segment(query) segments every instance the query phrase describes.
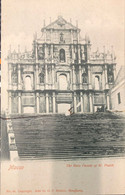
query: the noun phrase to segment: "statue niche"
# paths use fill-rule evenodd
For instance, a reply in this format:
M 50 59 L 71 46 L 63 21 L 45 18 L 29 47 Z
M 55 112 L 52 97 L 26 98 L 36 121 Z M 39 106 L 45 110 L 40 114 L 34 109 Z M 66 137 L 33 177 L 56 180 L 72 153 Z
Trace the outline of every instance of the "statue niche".
M 60 49 L 60 62 L 65 62 L 65 50 L 64 49 Z
M 83 67 L 82 82 L 83 83 L 85 83 L 85 85 L 88 81 L 88 76 L 87 67 Z
M 39 80 L 40 84 L 44 83 L 44 78 L 45 76 L 43 72 L 42 71 L 39 75 Z
M 63 35 L 65 34 L 61 33 L 60 34 L 60 43 L 65 43 L 65 42 Z
M 86 85 L 87 81 L 87 75 L 88 74 L 84 73 L 82 75 L 82 83 L 85 83 Z
M 44 47 L 38 47 L 38 58 L 39 60 L 43 60 L 45 55 L 44 54 Z

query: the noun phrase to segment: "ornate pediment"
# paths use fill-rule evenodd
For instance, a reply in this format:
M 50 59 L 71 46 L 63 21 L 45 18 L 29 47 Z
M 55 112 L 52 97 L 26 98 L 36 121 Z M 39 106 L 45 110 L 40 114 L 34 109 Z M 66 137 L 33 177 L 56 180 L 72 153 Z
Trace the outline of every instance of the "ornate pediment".
M 47 26 L 43 28 L 42 29 L 42 30 L 46 29 L 50 30 L 49 29 L 61 30 L 65 29 L 63 30 L 79 30 L 77 27 L 68 22 L 61 16 L 59 16 L 58 19 Z

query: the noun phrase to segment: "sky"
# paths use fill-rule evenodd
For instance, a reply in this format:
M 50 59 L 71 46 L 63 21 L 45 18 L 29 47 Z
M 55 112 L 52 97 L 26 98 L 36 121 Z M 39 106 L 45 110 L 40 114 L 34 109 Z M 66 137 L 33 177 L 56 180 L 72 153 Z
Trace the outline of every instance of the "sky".
M 2 93 L 6 98 L 5 102 L 7 103 L 7 80 L 8 82 L 7 73 L 7 62 L 5 59 L 7 55 L 10 45 L 12 52 L 15 48 L 16 52 L 19 44 L 20 46 L 20 50 L 23 51 L 27 48 L 27 50 L 32 50 L 32 44 L 33 36 L 36 31 L 39 38 L 41 35 L 41 29 L 43 26 L 43 21 L 45 20 L 47 26 L 50 22 L 50 17 L 52 22 L 56 20 L 59 14 L 61 15 L 68 21 L 72 20 L 72 24 L 76 26 L 76 20 L 78 21 L 78 25 L 81 30 L 81 37 L 84 37 L 86 33 L 89 35 L 92 46 L 92 52 L 97 50 L 102 51 L 104 45 L 107 50 L 111 50 L 111 46 L 113 46 L 117 59 L 117 65 L 116 67 L 118 72 L 121 65 L 124 65 L 124 41 L 125 23 L 124 19 L 125 9 L 125 0 L 62 0 L 5 0 L 2 3 Z M 2 103 L 4 108 L 7 105 Z

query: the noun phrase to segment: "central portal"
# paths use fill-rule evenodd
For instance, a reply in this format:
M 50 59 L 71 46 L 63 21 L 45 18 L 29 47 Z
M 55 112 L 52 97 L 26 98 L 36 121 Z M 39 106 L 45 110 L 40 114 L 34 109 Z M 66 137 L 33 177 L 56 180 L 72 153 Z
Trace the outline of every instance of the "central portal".
M 70 104 L 66 103 L 59 103 L 58 106 L 58 113 L 66 113 L 70 108 Z
M 67 79 L 66 75 L 61 74 L 59 77 L 59 89 L 62 90 L 67 90 Z

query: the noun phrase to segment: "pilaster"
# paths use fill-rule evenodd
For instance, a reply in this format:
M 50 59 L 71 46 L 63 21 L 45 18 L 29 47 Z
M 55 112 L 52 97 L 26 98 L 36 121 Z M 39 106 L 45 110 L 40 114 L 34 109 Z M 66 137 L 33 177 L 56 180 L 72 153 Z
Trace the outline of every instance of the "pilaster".
M 89 64 L 88 67 L 88 77 L 89 89 L 92 89 L 91 80 L 91 68 Z
M 79 76 L 80 86 L 80 90 L 82 86 L 82 72 L 81 65 L 79 65 Z
M 89 102 L 90 108 L 90 112 L 93 113 L 93 100 L 91 92 L 89 95 Z
M 19 63 L 18 66 L 18 90 L 19 90 L 23 89 L 21 87 L 21 67 Z
M 39 87 L 39 76 L 38 73 L 39 75 L 38 70 L 38 62 L 36 65 L 36 88 L 38 91 Z
M 45 82 L 46 90 L 48 87 L 48 71 L 47 64 L 45 64 Z
M 107 72 L 107 65 L 105 65 L 105 89 L 109 89 L 108 82 L 108 78 L 107 75 L 108 77 Z
M 37 91 L 36 96 L 36 101 L 37 109 L 37 113 L 39 113 L 39 105 L 40 107 L 39 103 L 40 99 L 39 101 L 39 93 Z
M 48 97 L 48 93 L 46 93 L 46 113 L 49 113 L 49 102 Z
M 80 96 L 81 106 L 81 113 L 83 113 L 83 92 L 80 92 Z
M 21 106 L 21 93 L 18 93 L 18 113 L 21 114 L 21 109 L 22 111 Z
M 56 113 L 56 101 L 55 96 L 55 92 L 53 92 L 53 113 Z
M 78 62 L 81 63 L 81 59 L 80 50 L 80 45 L 78 45 Z
M 106 95 L 107 108 L 109 111 L 110 109 L 110 105 L 109 94 Z
M 73 64 L 72 69 L 72 86 L 73 84 L 72 88 L 74 89 L 75 83 L 75 68 Z
M 78 112 L 77 111 L 76 104 L 76 92 L 74 92 L 74 113 Z

